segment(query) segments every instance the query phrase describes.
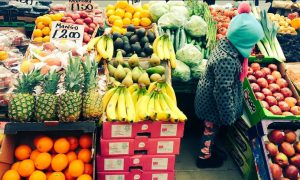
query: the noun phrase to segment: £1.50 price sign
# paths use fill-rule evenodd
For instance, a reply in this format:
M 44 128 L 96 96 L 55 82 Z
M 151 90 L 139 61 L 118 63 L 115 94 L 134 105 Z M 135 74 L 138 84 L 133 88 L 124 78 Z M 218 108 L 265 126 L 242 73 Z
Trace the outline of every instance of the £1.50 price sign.
M 60 21 L 56 21 L 52 23 L 51 34 L 51 41 L 59 39 L 66 39 L 75 41 L 77 44 L 81 46 L 82 45 L 84 30 L 84 26 L 82 25 L 73 24 L 58 22 Z
M 71 11 L 93 11 L 94 9 L 94 8 L 93 4 L 91 0 L 69 0 L 69 6 Z

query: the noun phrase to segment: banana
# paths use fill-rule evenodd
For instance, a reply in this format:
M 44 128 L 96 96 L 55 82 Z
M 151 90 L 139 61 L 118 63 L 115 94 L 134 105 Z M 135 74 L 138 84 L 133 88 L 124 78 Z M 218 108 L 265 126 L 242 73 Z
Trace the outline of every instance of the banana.
M 153 82 L 149 85 L 148 90 L 147 92 L 150 93 L 157 87 L 157 82 Z
M 96 37 L 89 41 L 89 43 L 87 45 L 87 51 L 89 51 L 89 52 L 93 50 L 94 50 L 95 46 L 101 37 L 101 36 L 97 37 Z
M 162 94 L 162 96 L 167 104 L 168 104 L 172 111 L 176 114 L 177 114 L 178 120 L 181 122 L 183 122 L 187 120 L 187 118 L 185 114 L 179 109 L 168 95 L 164 94 Z
M 160 40 L 157 42 L 157 54 L 160 59 L 163 60 L 165 59 L 164 50 L 164 38 L 166 37 L 162 36 L 158 39 Z
M 114 50 L 114 47 L 112 38 L 108 37 L 107 36 L 106 43 L 107 41 L 106 51 L 108 55 L 108 61 L 110 61 L 112 59 Z
M 152 47 L 153 49 L 153 51 L 156 55 L 157 53 L 157 45 L 160 38 L 161 37 L 157 36 L 153 43 Z
M 98 64 L 101 60 L 102 58 L 102 57 L 100 53 L 98 53 L 95 59 Z
M 153 106 L 155 106 L 155 102 L 156 92 L 152 92 L 154 93 L 150 93 L 152 94 L 147 107 L 147 115 L 151 120 L 155 120 L 155 115 L 156 115 L 155 111 L 155 107 Z
M 126 106 L 124 92 L 124 87 L 121 87 L 118 100 L 117 107 L 118 117 L 119 115 L 118 119 L 119 121 L 123 121 L 126 120 L 127 122 Z
M 134 94 L 132 93 L 136 91 L 140 88 L 139 87 L 137 83 L 136 83 L 132 84 L 132 85 L 128 87 L 128 92 L 129 90 L 130 94 Z
M 171 85 L 168 83 L 164 83 L 164 86 L 163 84 L 165 91 L 166 89 L 166 92 L 171 99 L 175 102 L 175 105 L 177 105 L 177 101 L 175 92 Z
M 172 68 L 176 68 L 176 56 L 175 51 L 173 45 L 173 44 L 169 39 L 168 43 L 170 58 L 170 63 Z
M 162 95 L 164 94 L 160 93 L 159 94 L 159 101 L 161 106 L 162 112 L 166 113 L 167 116 L 163 117 L 163 119 L 159 119 L 159 120 L 166 121 L 171 117 L 172 113 L 171 109 L 170 108 L 164 99 Z
M 159 97 L 157 93 L 155 97 L 155 102 L 153 103 L 155 103 L 154 107 L 155 111 L 155 120 L 159 120 L 158 117 L 158 113 L 161 113 L 163 111 L 160 104 L 159 99 Z
M 139 90 L 138 90 L 134 92 L 133 92 L 131 96 L 132 98 L 132 100 L 135 106 L 137 104 L 139 96 Z
M 170 56 L 169 45 L 169 38 L 170 37 L 166 36 L 163 41 L 163 45 L 164 59 L 166 60 L 170 60 Z
M 117 119 L 116 108 L 119 96 L 119 94 L 120 90 L 118 88 L 115 93 L 114 93 L 106 107 L 107 117 L 109 121 L 112 121 Z
M 137 114 L 138 120 L 146 120 L 147 118 L 147 106 L 149 102 L 150 98 L 150 94 L 146 94 L 140 98 L 137 104 Z
M 101 54 L 101 55 L 103 59 L 107 59 L 108 57 L 108 53 L 106 51 L 106 45 L 107 47 L 106 42 L 106 38 L 105 36 L 101 36 L 101 37 L 97 43 L 97 47 L 96 47 L 99 54 Z
M 130 92 L 126 89 L 125 88 L 124 93 L 126 106 L 127 120 L 129 122 L 134 122 L 136 121 L 136 117 L 135 106 L 132 100 L 132 98 Z
M 117 88 L 112 88 L 106 92 L 102 99 L 102 105 L 103 113 L 106 109 L 106 107 L 112 97 L 116 91 Z

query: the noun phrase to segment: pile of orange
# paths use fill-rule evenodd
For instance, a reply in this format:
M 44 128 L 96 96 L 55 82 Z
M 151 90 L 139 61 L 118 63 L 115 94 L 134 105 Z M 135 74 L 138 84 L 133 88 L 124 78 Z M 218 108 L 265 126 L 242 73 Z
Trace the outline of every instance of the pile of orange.
M 92 138 L 89 134 L 84 134 L 78 138 L 74 136 L 64 137 L 54 139 L 44 135 L 35 137 L 33 144 L 35 148 L 31 148 L 29 145 L 23 144 L 16 147 L 15 151 L 15 155 L 16 161 L 11 167 L 11 169 L 5 172 L 1 180 L 19 180 L 23 178 L 30 180 L 92 180 L 93 169 L 92 160 L 92 154 L 91 150 L 92 144 Z
M 141 7 L 136 7 L 131 5 L 126 1 L 119 1 L 114 5 L 108 5 L 106 8 L 106 15 L 108 20 L 111 25 L 112 23 L 112 31 L 114 32 L 118 32 L 123 34 L 126 33 L 126 29 L 124 27 L 131 24 L 135 26 L 141 26 L 146 27 L 152 24 L 149 11 L 149 5 L 145 4 Z
M 48 14 L 41 16 L 37 17 L 35 21 L 36 28 L 34 30 L 32 36 L 33 34 L 33 41 L 36 42 L 48 42 L 50 41 L 50 37 L 52 21 L 60 21 L 64 15 L 63 13 L 59 13 L 55 14 Z

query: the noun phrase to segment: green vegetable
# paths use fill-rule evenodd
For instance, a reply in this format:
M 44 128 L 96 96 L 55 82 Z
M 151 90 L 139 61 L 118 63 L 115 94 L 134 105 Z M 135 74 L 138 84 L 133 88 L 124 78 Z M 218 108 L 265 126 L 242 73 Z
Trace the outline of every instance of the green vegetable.
M 156 73 L 162 75 L 165 73 L 165 67 L 160 65 L 158 66 L 152 67 L 147 69 L 146 72 L 151 75 L 151 74 L 155 74 Z
M 169 8 L 167 4 L 165 3 L 167 2 L 156 2 L 151 5 L 150 4 L 149 10 L 151 18 L 156 22 L 158 21 L 160 17 L 169 12 Z
M 179 13 L 169 12 L 171 13 L 167 13 L 160 17 L 158 21 L 158 25 L 162 27 L 163 28 L 167 28 L 174 29 L 178 28 L 182 26 L 186 23 L 187 18 L 183 15 Z
M 169 36 L 167 37 L 171 37 L 171 33 L 170 29 L 166 29 L 166 34 Z
M 189 67 L 184 63 L 182 61 L 176 60 L 176 68 L 172 70 L 172 79 L 176 81 L 186 82 L 190 80 L 191 80 L 191 72 Z
M 198 65 L 191 68 L 191 75 L 193 79 L 198 79 L 202 76 L 203 76 L 206 70 L 206 68 L 207 60 L 203 60 L 202 63 L 201 63 Z
M 188 65 L 189 67 L 193 67 L 196 66 L 201 63 L 203 54 L 193 45 L 191 44 L 185 44 L 183 47 L 176 52 L 176 59 L 181 61 Z
M 185 25 L 184 27 L 187 33 L 192 36 L 195 37 L 201 37 L 207 34 L 208 30 L 208 26 L 206 22 L 199 16 L 197 16 L 193 15 L 190 19 Z
M 179 50 L 180 40 L 180 31 L 181 33 L 180 29 L 177 29 L 175 39 L 175 51 L 178 51 Z
M 174 47 L 174 38 L 175 40 L 174 35 L 174 30 L 171 31 L 170 41 L 171 41 L 173 45 Z

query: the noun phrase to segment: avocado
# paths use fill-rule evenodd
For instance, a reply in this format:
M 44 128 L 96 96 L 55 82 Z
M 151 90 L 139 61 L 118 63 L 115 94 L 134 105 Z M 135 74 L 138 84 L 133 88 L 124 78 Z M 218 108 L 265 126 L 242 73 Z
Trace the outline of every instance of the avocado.
M 123 41 L 125 45 L 125 42 L 129 42 L 129 40 L 127 36 L 122 36 L 121 38 Z
M 136 44 L 134 43 L 139 42 L 139 39 L 137 35 L 133 35 L 132 37 L 131 35 L 130 42 L 132 44 Z
M 116 32 L 114 32 L 113 34 L 113 38 L 114 42 L 117 38 L 121 38 L 122 36 L 120 33 Z
M 140 54 L 139 52 L 139 57 L 147 57 L 147 54 L 145 52 L 141 52 Z
M 143 36 L 140 40 L 141 46 L 144 47 L 146 43 L 150 42 L 149 41 L 147 37 L 148 36 Z
M 124 44 L 123 48 L 126 53 L 130 53 L 131 51 L 131 47 L 129 43 L 124 43 Z
M 114 48 L 117 49 L 122 49 L 123 48 L 123 44 L 124 44 L 122 39 L 121 38 L 117 38 L 114 42 Z
M 150 44 L 151 43 L 146 43 L 144 46 L 143 51 L 149 56 L 153 53 L 153 49 Z
M 146 30 L 143 28 L 139 28 L 141 29 L 136 30 L 136 33 L 140 39 L 141 38 L 144 37 L 146 33 Z
M 150 30 L 148 30 L 147 33 L 147 37 L 150 43 L 153 43 L 155 39 L 155 34 Z
M 128 25 L 127 27 L 127 31 L 130 32 L 135 32 L 135 28 L 134 25 Z
M 132 32 L 126 32 L 125 35 L 129 40 L 133 34 L 134 36 L 134 33 Z
M 141 53 L 142 49 L 139 42 L 137 42 L 133 44 L 132 44 L 131 48 L 132 46 L 132 51 L 138 54 Z

